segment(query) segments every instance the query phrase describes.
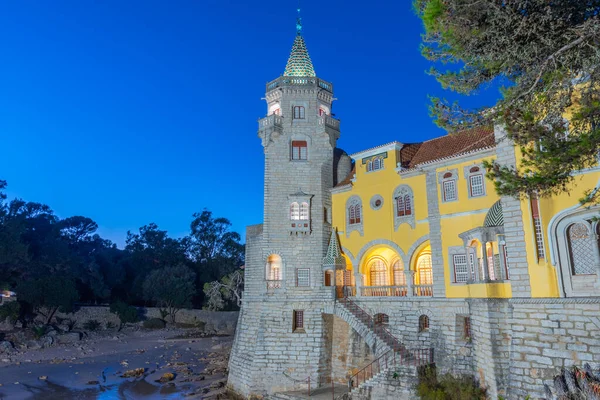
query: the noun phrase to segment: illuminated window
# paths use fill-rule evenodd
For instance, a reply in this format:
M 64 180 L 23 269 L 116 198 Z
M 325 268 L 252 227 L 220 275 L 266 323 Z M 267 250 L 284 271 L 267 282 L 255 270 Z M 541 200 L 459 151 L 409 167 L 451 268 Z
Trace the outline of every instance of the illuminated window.
M 266 273 L 266 280 L 273 280 L 278 281 L 282 279 L 281 273 L 282 261 L 280 256 L 274 254 L 269 256 L 267 260 Z
M 371 286 L 387 286 L 387 272 L 386 267 L 383 261 L 378 259 L 376 259 L 371 262 L 369 270 L 370 274 Z
M 406 284 L 406 277 L 403 264 L 401 260 L 399 258 L 393 265 L 393 271 L 394 285 L 397 286 L 405 286 Z
M 272 114 L 276 115 L 280 115 L 281 111 L 280 112 L 280 108 L 277 108 L 273 110 Z
M 294 106 L 293 109 L 293 119 L 305 119 L 305 108 L 302 106 Z
M 304 329 L 304 310 L 294 310 L 293 313 L 293 331 L 303 331 Z
M 536 247 L 536 251 L 538 259 L 539 260 L 545 259 L 545 252 L 542 227 L 539 210 L 539 201 L 536 194 L 532 194 L 530 197 L 530 202 L 532 219 L 534 228 L 535 241 Z
M 300 206 L 297 202 L 293 202 L 290 206 L 290 219 L 293 220 L 300 220 Z
M 431 253 L 426 253 L 419 256 L 417 260 L 417 271 L 419 279 L 419 285 L 429 285 L 433 284 L 432 264 Z
M 301 269 L 297 269 L 296 272 L 296 285 L 299 287 L 309 287 L 310 285 L 310 269 L 303 268 Z
M 464 254 L 458 254 L 453 256 L 453 261 L 455 281 L 457 283 L 466 283 L 469 278 L 469 270 L 467 262 L 467 256 Z
M 302 204 L 301 202 L 300 208 L 299 219 L 304 221 L 309 220 L 309 206 L 307 202 L 303 202 Z
M 294 160 L 307 160 L 307 142 L 305 141 L 292 141 L 292 154 L 291 159 Z
M 328 114 L 327 113 L 324 109 L 320 108 L 319 109 L 319 116 L 323 116 Z

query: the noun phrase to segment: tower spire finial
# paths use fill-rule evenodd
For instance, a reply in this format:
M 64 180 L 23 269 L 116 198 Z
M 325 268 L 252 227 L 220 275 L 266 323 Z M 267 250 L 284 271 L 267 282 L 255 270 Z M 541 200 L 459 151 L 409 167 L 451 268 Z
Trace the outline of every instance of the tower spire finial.
M 297 14 L 296 27 L 297 35 L 301 35 L 302 31 L 302 19 L 300 14 L 301 10 L 300 5 L 300 0 L 298 0 Z

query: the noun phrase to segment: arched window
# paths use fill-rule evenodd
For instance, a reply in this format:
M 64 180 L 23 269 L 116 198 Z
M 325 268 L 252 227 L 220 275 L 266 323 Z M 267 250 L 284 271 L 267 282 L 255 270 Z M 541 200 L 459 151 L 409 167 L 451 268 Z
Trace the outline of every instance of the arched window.
M 405 211 L 405 215 L 411 215 L 412 213 L 411 197 L 409 195 L 405 195 L 404 202 Z
M 397 215 L 400 216 L 404 216 L 405 214 L 404 196 L 399 196 L 396 200 L 397 200 Z
M 595 259 L 596 255 L 594 254 L 596 250 L 591 237 L 591 231 L 587 222 L 584 221 L 573 224 L 569 226 L 567 235 L 568 239 L 569 250 L 571 261 L 572 275 L 596 275 Z
M 442 201 L 445 202 L 454 201 L 458 199 L 457 190 L 457 180 L 458 174 L 456 170 L 439 173 L 438 178 L 441 189 Z
M 350 205 L 348 209 L 349 215 L 349 223 L 352 224 L 359 224 L 361 221 L 361 208 L 360 204 L 356 204 L 354 205 Z
M 417 269 L 417 274 L 419 282 L 419 285 L 433 285 L 432 263 L 431 254 L 429 253 L 424 253 L 418 256 L 416 267 Z
M 405 286 L 406 284 L 406 277 L 402 260 L 399 259 L 394 262 L 393 267 L 393 273 L 394 285 L 397 286 Z
M 419 332 L 423 332 L 429 329 L 430 324 L 429 323 L 429 317 L 426 315 L 421 315 L 419 318 Z
M 280 256 L 275 254 L 271 254 L 267 259 L 266 272 L 266 280 L 280 281 L 282 278 L 282 260 Z
M 307 202 L 303 202 L 300 206 L 300 210 L 299 219 L 302 220 L 308 220 L 309 218 L 309 206 Z
M 300 207 L 298 203 L 297 202 L 293 202 L 290 206 L 290 219 L 293 220 L 299 220 L 300 218 Z
M 387 286 L 387 272 L 385 264 L 382 260 L 378 259 L 374 259 L 370 264 L 369 268 L 370 280 L 370 286 Z
M 373 163 L 372 161 L 368 161 L 367 164 L 367 172 L 371 172 L 373 169 Z

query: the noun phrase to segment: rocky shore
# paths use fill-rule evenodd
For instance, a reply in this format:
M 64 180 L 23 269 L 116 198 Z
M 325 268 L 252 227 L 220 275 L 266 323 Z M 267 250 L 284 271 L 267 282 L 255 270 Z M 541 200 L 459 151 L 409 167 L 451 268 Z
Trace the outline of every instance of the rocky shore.
M 206 332 L 197 328 L 169 328 L 158 330 L 146 330 L 135 325 L 120 332 L 111 331 L 87 332 L 54 329 L 37 338 L 33 332 L 17 331 L 6 333 L 0 342 L 0 398 L 17 399 L 98 399 L 138 398 L 143 399 L 211 399 L 224 398 L 228 360 L 233 336 L 221 336 L 216 332 Z

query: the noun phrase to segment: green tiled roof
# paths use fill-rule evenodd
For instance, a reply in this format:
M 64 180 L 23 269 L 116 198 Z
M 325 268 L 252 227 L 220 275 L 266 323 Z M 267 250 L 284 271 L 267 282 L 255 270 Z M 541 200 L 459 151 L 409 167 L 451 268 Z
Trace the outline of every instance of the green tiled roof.
M 332 233 L 326 255 L 323 259 L 323 268 L 328 269 L 345 268 L 345 260 L 342 254 L 341 247 L 338 239 L 336 230 L 332 228 Z
M 492 205 L 488 212 L 484 221 L 484 227 L 491 227 L 504 226 L 503 211 L 502 206 L 500 200 Z
M 314 68 L 306 47 L 305 41 L 299 31 L 294 41 L 293 47 L 285 69 L 284 76 L 307 77 L 314 77 L 316 76 Z

